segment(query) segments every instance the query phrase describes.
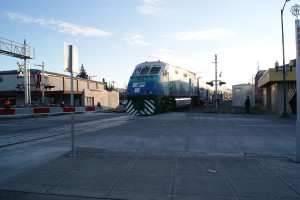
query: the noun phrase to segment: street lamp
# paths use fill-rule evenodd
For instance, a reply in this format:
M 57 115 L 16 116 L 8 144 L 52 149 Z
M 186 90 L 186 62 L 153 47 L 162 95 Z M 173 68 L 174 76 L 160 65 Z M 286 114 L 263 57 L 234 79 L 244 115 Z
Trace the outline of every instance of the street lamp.
M 282 114 L 282 117 L 288 117 L 288 114 L 286 108 L 286 73 L 285 58 L 284 43 L 284 39 L 283 22 L 283 14 L 286 3 L 287 2 L 291 1 L 289 0 L 285 0 L 285 2 L 283 8 L 281 10 L 281 19 L 282 35 L 282 43 L 283 59 L 283 81 L 284 103 L 284 110 Z
M 286 81 L 285 77 L 287 73 L 286 69 L 287 67 L 288 66 L 290 67 L 290 70 L 292 73 L 293 61 L 290 61 L 288 65 L 286 65 L 284 65 L 282 66 L 283 80 L 284 97 L 284 110 L 282 114 L 282 117 L 288 117 L 288 114 L 286 106 Z M 277 73 L 279 70 L 279 64 L 277 60 L 276 59 L 275 67 Z

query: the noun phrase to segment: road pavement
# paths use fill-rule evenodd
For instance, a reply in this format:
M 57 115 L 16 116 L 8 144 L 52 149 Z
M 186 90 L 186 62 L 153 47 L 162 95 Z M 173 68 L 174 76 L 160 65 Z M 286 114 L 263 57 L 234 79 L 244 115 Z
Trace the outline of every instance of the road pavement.
M 10 167 L 9 163 L 18 158 L 17 151 L 29 151 L 35 148 L 43 149 L 47 152 L 51 149 L 60 149 L 60 153 L 56 153 L 49 159 L 45 159 L 36 165 L 19 170 L 17 174 L 3 178 L 0 184 L 0 199 L 62 199 L 164 199 L 240 199 L 244 200 L 265 199 L 287 199 L 291 200 L 300 199 L 300 164 L 294 162 L 295 152 L 295 138 L 296 130 L 294 118 L 284 119 L 271 115 L 216 114 L 191 112 L 171 112 L 153 116 L 138 118 L 105 128 L 95 128 L 75 137 L 76 157 L 70 157 L 70 138 L 62 138 L 0 153 L 0 160 L 6 158 L 6 166 L 1 162 L 0 166 L 2 174 Z M 10 160 L 6 154 L 10 154 Z

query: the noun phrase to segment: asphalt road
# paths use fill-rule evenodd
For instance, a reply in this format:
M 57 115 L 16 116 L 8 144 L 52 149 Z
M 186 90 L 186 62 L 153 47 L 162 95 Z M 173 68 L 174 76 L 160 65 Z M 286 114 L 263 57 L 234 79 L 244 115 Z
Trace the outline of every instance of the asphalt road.
M 48 116 L 28 118 L 12 119 L 14 118 L 6 119 L 0 119 L 0 123 L 1 135 L 6 135 L 23 132 L 29 131 L 42 130 L 55 127 L 64 126 L 70 124 L 71 119 L 70 114 L 66 114 L 62 115 Z M 87 113 L 75 114 L 75 124 L 82 124 L 88 122 L 104 119 L 111 118 L 113 118 L 117 116 L 123 116 L 127 114 L 123 113 L 104 113 L 98 112 L 100 113 Z
M 0 170 L 6 173 L 0 173 L 0 181 L 16 174 L 28 168 L 31 168 L 56 157 L 66 152 L 71 150 L 71 115 L 57 115 L 59 116 L 37 117 L 33 118 L 11 119 L 1 119 L 0 124 Z M 87 114 L 75 114 L 75 124 L 74 128 L 75 136 L 97 130 L 97 131 L 115 126 L 119 126 L 138 117 L 134 116 L 129 116 L 124 113 L 91 113 Z M 64 141 L 65 145 L 51 146 L 47 145 L 54 141 Z
M 145 153 L 153 153 L 161 155 L 168 154 L 234 155 L 243 155 L 281 157 L 295 157 L 295 142 L 296 128 L 294 119 L 282 119 L 275 115 L 248 115 L 200 113 L 187 111 L 185 112 L 172 112 L 146 117 L 129 116 L 124 113 L 95 113 L 75 115 L 75 148 L 91 148 L 114 151 Z M 61 115 L 61 116 L 8 120 L 0 120 L 1 132 L 0 139 L 0 171 L 6 171 L 0 174 L 0 181 L 19 173 L 25 169 L 37 166 L 62 154 L 71 150 L 70 123 L 70 115 Z

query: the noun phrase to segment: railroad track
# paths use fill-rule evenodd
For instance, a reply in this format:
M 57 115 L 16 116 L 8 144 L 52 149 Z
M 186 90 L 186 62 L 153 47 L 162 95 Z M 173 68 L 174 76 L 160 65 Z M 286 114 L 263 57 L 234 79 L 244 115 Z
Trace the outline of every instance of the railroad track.
M 29 131 L 22 133 L 12 134 L 0 136 L 0 152 L 23 147 L 35 144 L 46 142 L 53 140 L 62 139 L 69 136 L 71 132 L 70 124 L 66 124 L 58 127 L 45 128 L 41 130 L 37 130 Z M 79 123 L 75 123 L 74 131 L 75 135 L 78 135 L 87 133 L 112 127 L 121 125 L 126 123 L 131 120 L 135 120 L 141 117 L 135 116 L 130 116 L 124 115 L 126 116 L 119 116 L 97 120 L 90 121 Z

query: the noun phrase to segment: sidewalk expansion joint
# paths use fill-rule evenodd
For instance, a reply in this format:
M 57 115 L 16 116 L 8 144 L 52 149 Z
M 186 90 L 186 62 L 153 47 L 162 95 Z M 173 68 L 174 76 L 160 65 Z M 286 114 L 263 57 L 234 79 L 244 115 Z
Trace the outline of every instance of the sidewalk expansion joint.
M 110 199 L 108 198 L 109 196 L 116 186 L 120 181 L 124 176 L 125 178 L 125 176 L 127 172 L 130 168 L 137 160 L 139 157 L 138 157 L 133 160 L 131 162 L 125 170 L 124 169 L 122 173 L 116 181 L 115 183 L 111 188 L 108 193 L 106 197 L 106 199 Z
M 270 173 L 277 177 L 279 179 L 284 183 L 291 189 L 299 195 L 300 195 L 300 191 L 287 181 L 273 170 L 262 161 L 261 160 L 257 160 L 259 163 L 269 171 L 270 171 Z
M 224 169 L 222 164 L 217 158 L 216 160 L 220 168 L 224 174 L 226 179 L 230 185 L 236 196 L 237 198 L 239 196 L 236 190 L 230 180 L 228 174 L 227 174 L 225 169 Z
M 174 164 L 173 169 L 173 178 L 172 182 L 173 180 L 172 185 L 172 193 L 171 200 L 173 200 L 174 196 L 174 192 L 175 178 L 175 171 L 176 173 L 175 169 L 176 170 L 177 156 L 174 155 L 173 158 L 173 166 Z

